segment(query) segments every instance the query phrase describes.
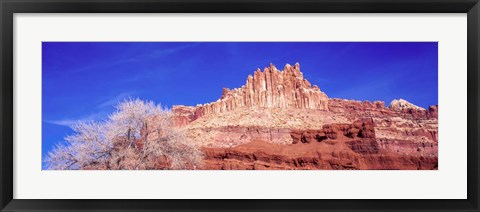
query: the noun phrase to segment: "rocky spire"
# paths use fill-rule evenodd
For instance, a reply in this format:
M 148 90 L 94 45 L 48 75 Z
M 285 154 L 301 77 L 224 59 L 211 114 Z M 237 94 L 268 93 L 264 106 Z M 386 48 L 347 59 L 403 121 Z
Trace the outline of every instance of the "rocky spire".
M 309 109 L 314 109 L 327 110 L 328 106 L 328 98 L 326 94 L 321 91 L 317 86 L 313 86 L 304 78 L 300 70 L 300 66 L 298 63 L 293 66 L 287 64 L 283 71 L 278 70 L 272 63 L 269 67 L 265 67 L 262 72 L 259 68 L 254 72 L 253 76 L 249 75 L 244 86 L 230 90 L 224 88 L 222 96 L 218 101 L 198 106 L 204 108 L 205 114 L 215 113 L 229 111 L 239 107 L 267 107 L 286 108 Z
M 205 115 L 219 113 L 233 110 L 240 107 L 264 107 L 285 108 L 308 109 L 328 110 L 328 98 L 326 94 L 320 90 L 318 86 L 312 86 L 307 80 L 303 78 L 303 74 L 300 70 L 300 65 L 297 63 L 293 66 L 287 63 L 282 71 L 278 70 L 272 63 L 262 71 L 259 67 L 253 74 L 248 76 L 245 83 L 242 87 L 233 89 L 224 88 L 220 99 L 215 102 L 195 106 L 195 117 L 198 118 Z M 179 108 L 180 106 L 174 106 L 179 111 L 192 111 L 192 109 Z
M 389 108 L 395 110 L 405 110 L 410 109 L 421 110 L 425 110 L 425 109 L 415 105 L 403 99 L 395 99 L 390 103 Z

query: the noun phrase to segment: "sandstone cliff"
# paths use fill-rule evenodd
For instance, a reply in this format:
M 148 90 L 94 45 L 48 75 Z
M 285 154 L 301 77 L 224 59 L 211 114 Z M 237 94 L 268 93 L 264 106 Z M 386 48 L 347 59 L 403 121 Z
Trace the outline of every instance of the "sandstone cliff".
M 426 109 L 417 106 L 402 99 L 392 101 L 388 107 L 381 101 L 361 101 L 330 98 L 316 86 L 311 84 L 304 78 L 299 65 L 291 66 L 287 64 L 281 72 L 272 65 L 262 71 L 258 69 L 254 74 L 247 77 L 246 84 L 240 88 L 224 89 L 221 96 L 216 102 L 193 106 L 174 106 L 173 109 L 176 125 L 185 128 L 189 138 L 196 141 L 201 145 L 206 156 L 203 169 L 438 169 L 438 105 L 433 105 Z
M 248 108 L 257 107 L 278 108 L 309 109 L 328 110 L 328 98 L 326 94 L 319 89 L 316 85 L 312 86 L 308 80 L 304 79 L 298 63 L 293 66 L 287 64 L 282 71 L 278 70 L 273 64 L 264 68 L 263 72 L 258 68 L 253 75 L 248 76 L 245 84 L 241 88 L 229 89 L 224 87 L 221 97 L 216 102 L 199 105 L 195 107 L 187 106 L 175 106 L 171 109 L 177 114 L 176 119 L 177 124 L 181 125 L 185 125 L 205 115 L 216 114 L 234 110 L 238 108 Z

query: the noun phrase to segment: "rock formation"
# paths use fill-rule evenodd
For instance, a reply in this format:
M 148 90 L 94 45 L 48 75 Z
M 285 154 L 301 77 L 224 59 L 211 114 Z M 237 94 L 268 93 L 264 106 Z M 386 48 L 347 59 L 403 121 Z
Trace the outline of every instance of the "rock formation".
M 178 115 L 176 120 L 179 125 L 184 125 L 201 117 L 207 115 L 220 113 L 235 110 L 236 108 L 249 107 L 285 108 L 300 109 L 309 109 L 328 110 L 328 98 L 326 94 L 320 90 L 318 86 L 313 86 L 305 79 L 300 71 L 300 66 L 298 63 L 293 66 L 287 64 L 282 71 L 278 70 L 272 63 L 269 67 L 264 68 L 263 72 L 258 68 L 253 75 L 248 76 L 245 84 L 241 88 L 229 89 L 224 87 L 221 97 L 216 102 L 199 105 L 195 107 L 183 106 L 174 106 L 173 111 Z
M 410 109 L 419 110 L 424 110 L 424 109 L 413 104 L 403 99 L 394 99 L 390 104 L 389 108 L 396 110 L 406 110 Z
M 187 130 L 188 137 L 200 144 L 205 154 L 203 169 L 438 169 L 438 105 L 432 105 L 427 110 L 402 99 L 392 101 L 387 108 L 382 100 L 372 102 L 329 98 L 317 86 L 313 86 L 304 78 L 299 65 L 291 66 L 287 64 L 283 70 L 279 71 L 272 65 L 247 77 L 246 84 L 240 88 L 224 89 L 220 98 L 216 102 L 193 106 L 174 106 L 173 110 L 176 125 Z

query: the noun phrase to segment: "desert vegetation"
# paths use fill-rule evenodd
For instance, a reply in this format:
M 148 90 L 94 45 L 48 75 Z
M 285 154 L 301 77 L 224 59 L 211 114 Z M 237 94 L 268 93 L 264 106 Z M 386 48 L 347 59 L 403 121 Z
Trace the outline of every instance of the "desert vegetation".
M 64 138 L 64 142 L 58 144 L 53 150 L 49 152 L 45 160 L 48 169 L 60 170 L 81 169 L 96 169 L 115 170 L 119 169 L 132 170 L 161 169 L 198 169 L 201 165 L 202 153 L 196 143 L 186 137 L 183 129 L 174 126 L 172 112 L 150 101 L 145 101 L 138 99 L 127 99 L 118 104 L 114 113 L 110 114 L 107 120 L 100 122 L 79 122 L 72 127 L 75 133 Z

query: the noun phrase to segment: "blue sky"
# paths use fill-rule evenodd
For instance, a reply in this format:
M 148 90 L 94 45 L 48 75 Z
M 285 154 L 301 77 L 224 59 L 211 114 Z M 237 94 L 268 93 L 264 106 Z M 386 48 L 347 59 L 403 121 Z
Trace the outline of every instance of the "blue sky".
M 115 103 L 129 97 L 135 97 L 156 102 L 168 107 L 178 104 L 193 105 L 215 101 L 220 97 L 223 87 L 233 88 L 243 86 L 248 75 L 253 73 L 257 67 L 262 69 L 272 63 L 280 70 L 288 63 L 293 64 L 299 62 L 305 78 L 320 87 L 329 97 L 371 101 L 382 100 L 388 104 L 394 99 L 402 98 L 422 107 L 438 104 L 438 42 L 205 42 L 201 43 L 187 42 L 43 42 L 42 47 L 42 140 L 42 154 L 44 155 L 58 142 L 72 132 L 68 126 L 76 121 L 97 120 L 105 119 L 113 110 Z

